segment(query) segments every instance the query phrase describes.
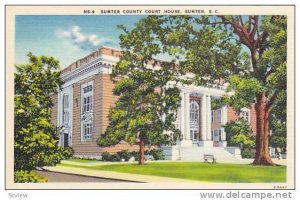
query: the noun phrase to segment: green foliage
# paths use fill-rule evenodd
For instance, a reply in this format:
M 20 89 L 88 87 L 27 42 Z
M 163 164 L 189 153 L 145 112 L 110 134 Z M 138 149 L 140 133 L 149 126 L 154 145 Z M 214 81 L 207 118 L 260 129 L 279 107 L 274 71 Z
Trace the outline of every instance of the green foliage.
M 123 140 L 131 144 L 135 144 L 139 141 L 143 140 L 146 145 L 155 145 L 170 144 L 175 141 L 171 139 L 179 138 L 180 132 L 175 126 L 176 113 L 180 100 L 179 89 L 175 86 L 178 81 L 176 64 L 175 60 L 168 62 L 159 62 L 154 58 L 161 54 L 170 52 L 159 44 L 158 38 L 162 38 L 163 34 L 160 30 L 160 24 L 161 20 L 155 16 L 150 16 L 139 21 L 132 30 L 128 30 L 123 26 L 118 26 L 125 32 L 120 35 L 120 45 L 122 49 L 122 57 L 113 70 L 111 77 L 116 83 L 113 93 L 120 96 L 116 104 L 110 111 L 109 117 L 110 123 L 104 134 L 98 140 L 98 144 L 103 147 L 115 145 Z M 165 132 L 172 132 L 174 138 L 169 137 Z
M 138 151 L 135 151 L 131 152 L 131 158 L 132 156 L 136 159 L 134 160 L 139 160 L 140 156 L 140 152 Z M 145 155 L 146 153 L 148 151 L 145 151 Z
M 74 153 L 74 151 L 72 147 L 65 147 L 63 150 L 62 154 L 63 158 L 64 159 L 68 159 L 72 157 Z
M 149 155 L 152 155 L 155 161 L 156 160 L 164 160 L 165 158 L 163 152 L 163 150 L 161 149 L 152 149 L 151 151 L 150 149 Z
M 15 171 L 14 174 L 14 182 L 19 183 L 28 183 L 26 182 L 41 183 L 46 182 L 49 180 L 46 178 L 44 178 L 40 176 L 35 172 L 34 171 L 30 171 L 18 170 L 20 171 Z
M 102 158 L 101 160 L 105 161 L 116 162 L 120 162 L 123 157 L 120 156 L 119 152 L 115 154 L 111 154 L 107 152 L 103 152 L 102 154 Z M 123 153 L 120 154 L 124 155 Z
M 232 105 L 235 110 L 239 110 L 246 107 L 250 107 L 250 104 L 253 103 L 258 93 L 262 92 L 262 89 L 260 84 L 258 80 L 254 78 L 242 78 L 238 75 L 234 75 L 230 77 L 229 81 L 229 85 L 227 89 L 227 91 L 234 91 L 234 95 L 228 98 L 228 95 L 227 98 L 227 104 Z
M 118 82 L 115 92 L 122 95 L 110 117 L 111 123 L 103 139 L 98 144 L 102 146 L 112 145 L 122 140 L 134 143 L 138 140 L 137 133 L 146 132 L 147 144 L 159 144 L 166 143 L 167 139 L 161 132 L 171 130 L 178 139 L 180 132 L 171 125 L 175 118 L 172 114 L 176 109 L 180 98 L 177 91 L 172 91 L 171 98 L 164 99 L 165 94 L 169 94 L 166 86 L 169 81 L 179 82 L 183 84 L 194 84 L 204 86 L 227 86 L 227 95 L 213 103 L 213 108 L 226 104 L 232 106 L 238 111 L 244 107 L 249 107 L 253 103 L 261 106 L 256 110 L 271 112 L 266 119 L 273 114 L 272 108 L 278 99 L 286 90 L 287 26 L 287 16 L 179 16 L 150 16 L 139 21 L 133 30 L 129 30 L 122 26 L 118 26 L 125 32 L 120 37 L 122 50 L 122 58 L 113 73 L 113 77 L 124 76 L 122 81 Z M 151 70 L 145 66 L 157 55 L 165 55 L 171 62 L 162 62 L 160 70 Z M 246 141 L 250 139 L 240 134 L 234 140 L 250 145 Z M 266 148 L 266 139 L 258 139 L 258 147 Z M 263 127 L 257 134 L 264 135 L 269 127 Z M 177 78 L 181 75 L 185 75 L 189 72 L 193 73 L 193 77 Z M 261 149 L 257 152 L 267 152 L 262 156 L 268 156 L 267 149 Z M 160 92 L 155 93 L 155 88 L 161 88 Z M 167 121 L 160 120 L 165 114 Z M 258 124 L 267 124 L 261 119 Z M 276 113 L 277 117 L 281 118 L 281 113 Z M 174 107 L 170 106 L 173 101 Z
M 281 94 L 278 98 L 278 100 L 274 105 L 272 109 L 272 113 L 270 117 L 270 128 L 272 131 L 272 135 L 269 140 L 270 146 L 275 147 L 279 147 L 285 149 L 286 149 L 287 141 L 287 121 L 286 96 L 286 91 L 281 93 Z
M 15 109 L 14 118 L 15 122 L 14 131 L 14 167 L 15 171 L 21 171 L 16 175 L 20 178 L 16 179 L 21 181 L 22 171 L 26 176 L 31 174 L 26 172 L 45 166 L 51 166 L 57 164 L 66 154 L 64 155 L 63 149 L 57 146 L 58 141 L 57 128 L 51 124 L 50 120 L 51 108 L 52 104 L 50 96 L 56 93 L 57 89 L 59 89 L 61 84 L 58 60 L 57 62 L 53 57 L 44 57 L 46 56 L 37 57 L 30 53 L 28 53 L 29 63 L 22 65 L 17 65 L 15 73 Z M 30 180 L 25 177 L 24 180 Z
M 117 154 L 113 154 L 106 152 L 104 152 L 100 155 L 102 155 L 102 159 L 103 161 L 120 162 L 123 158 L 126 162 L 127 161 L 132 157 L 134 157 L 136 161 L 137 160 L 140 158 L 140 154 L 139 151 L 132 151 L 125 150 L 121 151 L 116 153 Z M 154 160 L 164 160 L 163 150 L 159 149 L 154 149 L 150 150 L 146 150 L 145 152 L 145 155 L 149 155 L 153 156 Z
M 283 149 L 286 149 L 287 141 L 286 134 L 275 134 L 271 136 L 270 139 L 270 146 L 275 147 L 279 147 Z
M 101 154 L 102 158 L 100 158 L 104 161 L 110 161 L 111 159 L 111 154 L 107 152 L 104 152 Z
M 132 153 L 127 150 L 122 150 L 124 151 L 117 152 L 117 153 L 121 159 L 125 159 L 125 161 L 127 161 L 132 157 Z
M 230 146 L 236 146 L 240 147 L 241 145 L 245 148 L 251 148 L 255 146 L 255 135 L 253 134 L 248 122 L 243 119 L 240 119 L 240 120 L 228 122 L 224 127 L 224 129 L 226 133 L 226 139 L 229 147 Z
M 241 154 L 242 158 L 254 158 L 255 154 L 254 153 L 251 149 L 252 148 L 244 148 L 243 150 L 242 148 Z
M 255 58 L 256 64 L 252 63 L 251 70 L 241 70 L 237 73 L 233 73 L 229 80 L 230 85 L 228 88 L 228 92 L 234 92 L 231 96 L 223 99 L 224 101 L 238 110 L 243 107 L 249 107 L 250 103 L 254 103 L 256 99 L 256 95 L 264 93 L 266 97 L 266 103 L 270 102 L 272 107 L 277 101 L 271 102 L 272 97 L 277 97 L 275 100 L 279 101 L 279 96 L 286 92 L 286 80 L 287 74 L 286 75 L 287 42 L 287 30 L 286 32 L 287 20 L 285 16 L 261 16 L 261 23 L 259 23 L 259 31 L 262 36 L 263 32 L 267 36 L 265 40 L 260 41 L 255 52 Z M 274 115 L 277 111 L 273 110 L 272 112 Z M 251 55 L 248 54 L 249 60 Z M 285 116 L 278 113 L 277 115 Z

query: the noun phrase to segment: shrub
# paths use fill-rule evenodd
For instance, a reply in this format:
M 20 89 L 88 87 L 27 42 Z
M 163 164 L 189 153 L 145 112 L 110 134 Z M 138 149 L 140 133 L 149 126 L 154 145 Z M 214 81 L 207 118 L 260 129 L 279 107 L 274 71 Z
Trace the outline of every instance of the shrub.
M 155 161 L 156 160 L 164 160 L 165 158 L 164 157 L 163 150 L 161 149 L 154 149 L 150 151 L 150 155 L 152 155 Z
M 252 151 L 250 151 L 252 150 L 248 148 L 244 148 L 241 153 L 242 158 L 253 158 L 254 156 Z
M 66 147 L 65 149 L 64 147 L 62 154 L 63 154 L 62 158 L 63 156 L 63 159 L 67 159 L 72 157 L 74 152 L 72 148 L 70 147 Z
M 226 134 L 227 145 L 230 146 L 241 146 L 241 145 L 245 148 L 251 148 L 255 147 L 255 135 L 253 134 L 251 129 L 247 121 L 243 119 L 238 119 L 240 120 L 228 122 L 224 127 Z
M 125 161 L 127 161 L 132 157 L 132 153 L 127 150 L 124 150 L 120 152 L 117 152 L 118 156 L 119 154 L 120 159 L 125 159 Z
M 105 161 L 118 162 L 122 160 L 122 159 L 126 159 L 124 160 L 127 161 L 132 157 L 136 158 L 135 159 L 135 160 L 139 160 L 140 156 L 140 152 L 138 151 L 133 151 L 129 152 L 128 150 L 125 150 L 118 152 L 115 154 L 111 154 L 107 152 L 103 152 L 102 155 L 102 160 Z M 145 151 L 145 155 L 152 155 L 155 161 L 156 160 L 164 160 L 164 158 L 163 151 L 160 149 L 154 149 L 152 150 L 147 150 Z
M 111 157 L 112 158 L 111 154 L 107 152 L 103 152 L 102 155 L 102 160 L 105 161 L 111 161 Z
M 140 158 L 140 152 L 138 151 L 134 151 L 130 153 L 132 153 L 132 154 L 131 158 L 133 156 L 137 162 Z M 146 154 L 145 153 L 145 155 L 146 155 Z
M 112 154 L 111 157 L 111 161 L 114 162 L 120 162 L 121 161 L 121 157 L 117 154 Z
M 20 171 L 15 171 L 14 174 L 14 182 L 19 183 L 23 183 L 30 182 L 39 183 L 46 182 L 49 180 L 46 178 L 42 177 L 35 172 L 34 171 L 30 171 L 18 170 Z

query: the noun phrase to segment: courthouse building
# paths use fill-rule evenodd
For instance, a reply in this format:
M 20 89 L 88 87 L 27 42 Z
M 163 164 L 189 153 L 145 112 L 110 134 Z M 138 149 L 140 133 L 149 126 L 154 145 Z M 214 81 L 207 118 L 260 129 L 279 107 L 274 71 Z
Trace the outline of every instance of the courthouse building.
M 109 123 L 108 114 L 111 107 L 113 107 L 119 97 L 113 95 L 113 91 L 114 85 L 110 79 L 110 74 L 122 54 L 119 50 L 107 47 L 102 47 L 87 56 L 74 62 L 69 66 L 62 70 L 61 77 L 64 82 L 62 89 L 58 94 L 52 97 L 54 105 L 52 109 L 52 121 L 55 126 L 60 127 L 59 145 L 64 147 L 71 146 L 74 150 L 74 156 L 96 157 L 100 157 L 102 152 L 107 151 L 113 153 L 123 150 L 138 150 L 138 145 L 130 145 L 124 142 L 112 147 L 102 148 L 97 145 L 97 140 L 104 132 Z M 226 106 L 216 110 L 212 110 L 211 105 L 212 98 L 218 98 L 225 94 L 225 89 L 217 87 L 206 87 L 189 85 L 187 86 L 179 86 L 181 93 L 181 104 L 177 114 L 176 126 L 180 129 L 183 136 L 182 141 L 178 141 L 176 145 L 163 147 L 166 159 L 196 160 L 201 159 L 201 155 L 207 153 L 212 154 L 216 157 L 233 158 L 237 158 L 241 155 L 238 147 L 227 147 L 226 138 L 226 134 L 223 127 L 228 121 L 235 120 L 239 117 L 232 107 Z M 248 122 L 253 132 L 256 133 L 256 119 L 255 108 L 241 110 L 241 114 Z

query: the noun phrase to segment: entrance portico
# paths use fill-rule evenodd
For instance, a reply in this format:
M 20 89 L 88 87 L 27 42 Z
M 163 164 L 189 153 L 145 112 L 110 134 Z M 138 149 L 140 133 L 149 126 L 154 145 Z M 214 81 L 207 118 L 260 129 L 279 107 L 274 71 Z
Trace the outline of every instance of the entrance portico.
M 179 127 L 183 136 L 180 146 L 195 146 L 212 147 L 218 145 L 223 146 L 223 141 L 226 139 L 224 130 L 221 126 L 227 122 L 226 116 L 226 107 L 222 108 L 220 125 L 220 133 L 213 130 L 212 132 L 212 114 L 211 103 L 212 97 L 217 97 L 223 95 L 221 94 L 214 94 L 213 88 L 209 91 L 199 91 L 199 85 L 196 89 L 190 88 L 181 88 L 181 104 L 178 115 Z M 215 135 L 220 134 L 219 137 L 213 135 L 216 133 Z M 218 88 L 218 93 L 221 91 Z

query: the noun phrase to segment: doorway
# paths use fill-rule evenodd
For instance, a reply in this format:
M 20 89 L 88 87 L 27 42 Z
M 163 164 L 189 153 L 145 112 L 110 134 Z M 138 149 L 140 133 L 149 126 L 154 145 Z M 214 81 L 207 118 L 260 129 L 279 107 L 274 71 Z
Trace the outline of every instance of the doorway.
M 71 146 L 68 144 L 70 144 L 69 140 L 70 142 L 69 136 L 69 132 L 68 131 L 66 132 L 61 132 L 60 137 L 60 146 L 64 148 L 67 147 Z
M 64 149 L 65 147 L 69 147 L 69 134 L 68 133 L 64 133 L 63 136 L 63 145 Z
M 194 143 L 198 143 L 199 141 L 199 131 L 197 129 L 193 129 L 191 130 L 190 131 L 190 132 L 193 144 Z
M 214 130 L 212 131 L 213 145 L 215 147 L 219 147 L 219 143 L 221 140 L 221 130 Z

